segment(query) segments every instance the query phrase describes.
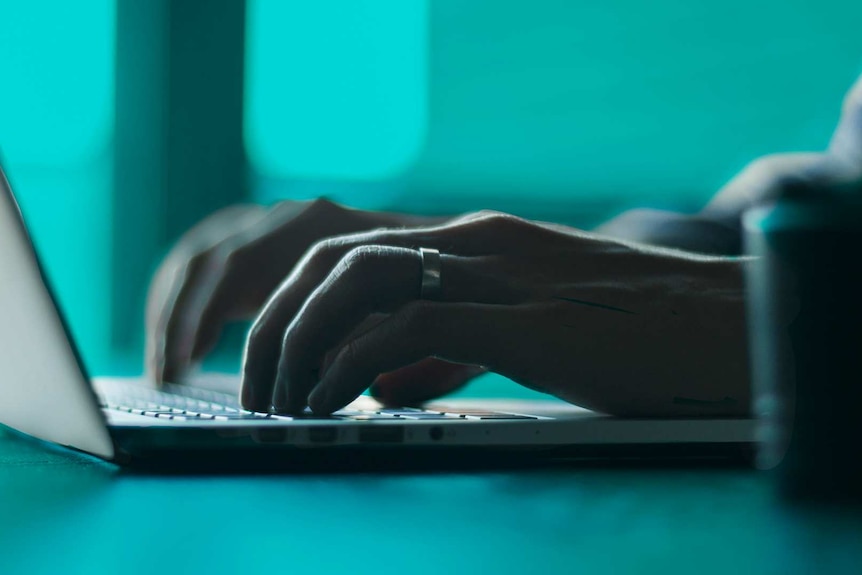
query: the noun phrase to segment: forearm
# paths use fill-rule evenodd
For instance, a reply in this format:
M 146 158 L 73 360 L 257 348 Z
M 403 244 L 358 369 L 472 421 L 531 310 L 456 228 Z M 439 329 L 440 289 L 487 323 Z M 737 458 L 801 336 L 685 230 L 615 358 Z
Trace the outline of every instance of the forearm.
M 596 228 L 595 233 L 619 239 L 707 254 L 722 255 L 738 255 L 742 252 L 741 233 L 738 220 L 725 214 L 720 215 L 705 211 L 695 214 L 685 214 L 661 210 L 643 209 L 634 209 L 623 213 Z
M 748 415 L 750 408 L 750 391 L 745 313 L 744 269 L 749 260 L 694 256 L 690 259 L 668 252 L 664 257 L 650 258 L 652 271 L 633 263 L 631 277 L 617 278 L 626 295 L 623 306 L 630 314 L 609 313 L 590 327 L 595 347 L 585 354 L 586 364 L 582 364 L 584 384 L 572 388 L 579 396 L 564 398 L 602 412 L 625 416 L 667 416 Z
M 583 328 L 595 331 L 595 341 L 606 343 L 584 356 L 581 375 L 593 372 L 595 384 L 574 385 L 572 395 L 560 395 L 566 400 L 611 414 L 634 416 L 671 416 L 744 415 L 749 412 L 750 396 L 746 336 L 743 270 L 747 260 L 686 251 L 684 242 L 643 242 L 644 236 L 631 234 L 632 229 L 622 226 L 616 235 L 617 241 L 607 240 L 608 252 L 595 262 L 621 271 L 598 282 L 585 280 L 571 296 L 578 301 L 607 302 L 608 290 L 622 290 L 626 303 L 621 306 L 635 312 L 624 316 L 610 313 L 593 326 Z M 379 213 L 372 215 L 376 227 L 415 227 L 440 224 L 472 217 L 448 218 L 429 218 Z M 561 224 L 534 222 L 542 227 L 574 238 L 594 235 Z M 628 212 L 626 218 L 643 218 L 644 211 Z M 597 284 L 592 295 L 588 284 Z
M 750 393 L 745 306 L 745 267 L 751 264 L 752 258 L 709 255 L 626 240 L 605 238 L 556 224 L 539 224 L 546 228 L 575 237 L 592 237 L 598 240 L 593 262 L 581 262 L 578 281 L 566 287 L 563 299 L 577 306 L 589 305 L 599 309 L 577 325 L 579 331 L 591 334 L 579 347 L 577 385 L 559 387 L 572 393 L 560 396 L 568 401 L 610 414 L 626 416 L 663 416 L 748 415 L 750 408 Z

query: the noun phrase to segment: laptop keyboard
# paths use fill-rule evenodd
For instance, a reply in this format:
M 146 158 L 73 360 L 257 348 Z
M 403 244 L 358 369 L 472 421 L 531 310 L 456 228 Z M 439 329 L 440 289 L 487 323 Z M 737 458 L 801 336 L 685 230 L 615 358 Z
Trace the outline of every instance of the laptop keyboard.
M 328 416 L 315 415 L 309 410 L 293 416 L 247 411 L 240 406 L 236 397 L 232 395 L 184 385 L 166 384 L 161 391 L 129 386 L 120 391 L 115 391 L 100 398 L 102 408 L 162 419 L 178 421 L 261 421 L 322 420 L 352 420 L 356 421 L 391 420 L 413 421 L 418 420 L 519 420 L 538 419 L 532 416 L 491 411 L 473 410 L 439 411 L 408 407 L 376 407 L 367 409 L 358 408 L 353 404 Z

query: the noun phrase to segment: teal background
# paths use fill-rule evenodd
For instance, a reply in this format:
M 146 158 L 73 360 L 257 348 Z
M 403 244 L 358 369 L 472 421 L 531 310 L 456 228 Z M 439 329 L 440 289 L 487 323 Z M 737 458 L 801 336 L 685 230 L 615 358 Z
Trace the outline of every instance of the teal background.
M 588 227 L 625 208 L 640 204 L 694 211 L 749 160 L 766 153 L 824 148 L 839 114 L 841 97 L 862 68 L 862 3 L 843 0 L 684 1 L 680 0 L 583 2 L 558 0 L 327 0 L 313 3 L 247 0 L 245 75 L 244 142 L 248 158 L 248 195 L 262 202 L 325 195 L 356 206 L 439 213 L 491 208 Z M 124 198 L 124 186 L 113 179 L 116 9 L 114 0 L 0 2 L 0 150 L 88 365 L 96 372 L 108 371 L 116 355 L 140 356 L 139 344 L 114 344 L 112 298 L 139 311 L 140 299 L 115 294 L 117 241 L 111 215 L 115 204 Z M 144 225 L 158 227 L 163 214 L 143 213 Z M 155 261 L 161 252 L 147 247 L 143 255 Z
M 256 169 L 263 174 L 296 178 L 348 178 L 380 181 L 399 174 L 415 162 L 425 139 L 427 124 L 428 0 L 358 0 L 347 2 L 284 2 L 269 0 L 254 0 L 248 4 L 246 144 Z
M 434 212 L 492 206 L 525 213 L 555 214 L 570 218 L 593 206 L 649 204 L 697 208 L 750 159 L 769 153 L 823 148 L 837 119 L 842 96 L 862 68 L 862 36 L 858 33 L 862 4 L 848 1 L 740 0 L 693 2 L 682 0 L 581 2 L 566 0 L 389 2 L 402 10 L 370 13 L 363 7 L 387 2 L 323 1 L 310 10 L 276 0 L 250 0 L 251 13 L 272 15 L 249 21 L 251 53 L 249 114 L 254 128 L 245 132 L 252 166 L 261 175 L 281 178 L 279 185 L 257 188 L 265 200 L 299 192 L 311 196 L 321 193 L 371 207 L 394 205 Z M 427 10 L 427 50 L 402 37 L 391 39 L 402 61 L 395 67 L 387 58 L 362 60 L 365 83 L 350 82 L 358 52 L 351 38 L 319 16 L 327 11 L 335 22 L 359 22 L 382 33 L 398 19 L 411 23 L 406 6 Z M 345 99 L 363 123 L 401 121 L 402 139 L 421 143 L 409 162 L 394 163 L 386 146 L 388 131 L 358 130 L 354 121 L 326 123 L 334 114 L 333 98 Z M 323 169 L 278 151 L 305 147 L 310 117 L 319 121 L 331 143 Z M 344 169 L 357 136 L 361 138 L 362 157 L 377 153 L 377 165 L 391 164 L 389 181 Z M 404 90 L 422 81 L 428 85 L 427 101 L 403 102 Z M 285 34 L 275 6 L 291 18 L 288 29 L 305 29 L 314 41 Z M 316 69 L 317 42 L 341 48 L 339 59 L 329 52 Z M 353 100 L 355 92 L 376 91 L 376 102 Z M 379 94 L 394 82 L 401 85 L 386 102 Z M 283 95 L 281 103 L 267 103 L 257 92 Z M 310 186 L 299 176 L 312 174 L 329 180 Z M 334 185 L 334 180 L 362 183 L 376 179 L 377 186 Z M 302 113 L 305 119 L 292 125 L 283 118 Z M 420 74 L 407 69 L 407 61 L 423 66 Z M 302 100 L 301 110 L 282 111 Z M 286 47 L 296 56 L 284 57 Z
M 98 367 L 109 361 L 110 317 L 108 301 L 112 275 L 110 263 L 112 232 L 110 213 L 113 192 L 110 178 L 113 130 L 114 4 L 113 0 L 84 0 L 78 3 L 49 0 L 26 2 L 0 0 L 0 149 L 7 172 L 59 298 L 89 364 Z

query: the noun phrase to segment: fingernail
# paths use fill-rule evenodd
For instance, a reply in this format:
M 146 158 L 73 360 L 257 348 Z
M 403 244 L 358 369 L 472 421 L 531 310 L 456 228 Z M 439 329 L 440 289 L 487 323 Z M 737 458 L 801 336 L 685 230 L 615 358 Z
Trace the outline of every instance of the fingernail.
M 243 407 L 248 408 L 246 409 L 256 407 L 255 402 L 255 396 L 253 391 L 250 385 L 243 383 L 241 389 L 241 393 L 240 402 Z
M 272 401 L 275 408 L 279 411 L 287 413 L 301 412 L 305 406 L 300 406 L 294 405 L 293 395 L 290 391 L 293 380 L 285 375 L 280 374 L 276 380 Z

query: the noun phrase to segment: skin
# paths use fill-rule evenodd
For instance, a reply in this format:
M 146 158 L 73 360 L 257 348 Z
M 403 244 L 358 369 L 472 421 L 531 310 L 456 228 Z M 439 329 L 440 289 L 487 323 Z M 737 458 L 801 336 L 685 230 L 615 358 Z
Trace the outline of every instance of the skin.
M 698 396 L 721 399 L 726 392 L 747 403 L 742 277 L 739 263 L 626 243 L 582 231 L 553 229 L 504 214 L 489 213 L 463 218 L 441 226 L 411 230 L 383 230 L 332 239 L 315 247 L 269 300 L 252 329 L 246 351 L 242 402 L 259 410 L 272 404 L 278 411 L 297 412 L 307 405 L 320 414 L 341 408 L 366 389 L 376 376 L 430 357 L 463 364 L 478 365 L 577 404 L 610 413 L 676 415 L 690 410 L 665 398 L 692 393 L 692 381 L 699 381 Z M 442 253 L 443 291 L 439 301 L 419 300 L 420 259 L 415 246 L 437 247 Z M 705 376 L 699 372 L 702 364 L 722 366 Z M 365 320 L 376 313 L 384 318 L 369 327 Z M 737 382 L 728 392 L 724 380 Z
M 375 396 L 389 403 L 414 404 L 448 393 L 487 369 L 585 407 L 613 414 L 647 416 L 747 415 L 750 401 L 745 331 L 743 275 L 750 261 L 739 255 L 739 214 L 754 204 L 792 194 L 858 191 L 862 176 L 862 84 L 860 80 L 847 96 L 839 125 L 827 150 L 819 153 L 771 155 L 753 162 L 717 194 L 698 214 L 687 215 L 651 210 L 630 210 L 592 232 L 490 212 L 440 219 L 353 210 L 325 201 L 283 202 L 271 208 L 235 206 L 214 214 L 183 237 L 154 277 L 148 305 L 148 369 L 157 381 L 178 380 L 213 347 L 225 321 L 256 317 L 245 351 L 241 400 L 250 410 L 295 412 L 309 405 L 315 412 L 328 413 L 345 405 L 370 386 Z M 438 301 L 419 300 L 420 246 L 441 250 L 443 292 Z

